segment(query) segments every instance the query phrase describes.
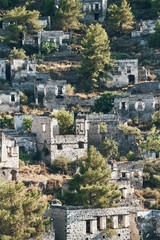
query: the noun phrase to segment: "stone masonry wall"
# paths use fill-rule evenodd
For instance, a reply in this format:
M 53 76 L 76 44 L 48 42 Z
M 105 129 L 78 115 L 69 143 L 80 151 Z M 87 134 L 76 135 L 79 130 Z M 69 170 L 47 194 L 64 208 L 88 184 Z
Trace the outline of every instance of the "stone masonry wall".
M 125 240 L 130 239 L 129 223 L 129 208 L 123 207 L 125 208 L 104 208 L 102 209 L 98 208 L 84 209 L 81 207 L 58 207 L 54 206 L 53 209 L 53 221 L 55 225 L 55 240 L 72 240 L 76 239 L 79 240 L 92 239 L 96 240 L 101 239 L 106 239 L 102 229 L 106 229 L 106 217 L 110 218 L 113 223 L 113 229 L 118 232 L 118 237 L 112 238 L 115 240 L 119 239 L 120 240 Z M 97 220 L 100 216 L 100 230 L 97 229 Z M 90 225 L 90 232 L 87 233 L 87 221 Z M 119 218 L 123 218 L 123 222 L 121 226 L 119 226 Z

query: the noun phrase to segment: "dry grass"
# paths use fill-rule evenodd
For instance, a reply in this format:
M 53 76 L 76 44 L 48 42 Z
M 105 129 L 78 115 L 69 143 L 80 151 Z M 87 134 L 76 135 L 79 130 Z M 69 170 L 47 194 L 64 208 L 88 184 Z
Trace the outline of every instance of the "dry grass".
M 46 185 L 49 186 L 49 185 L 53 186 L 57 189 L 58 188 L 63 186 L 61 185 L 67 181 L 67 180 L 71 179 L 71 177 L 67 175 L 51 174 L 49 174 L 48 169 L 48 168 L 43 165 L 29 165 L 21 168 L 19 174 L 19 181 L 30 182 L 35 186 L 37 186 L 39 182 L 42 182 L 46 187 Z

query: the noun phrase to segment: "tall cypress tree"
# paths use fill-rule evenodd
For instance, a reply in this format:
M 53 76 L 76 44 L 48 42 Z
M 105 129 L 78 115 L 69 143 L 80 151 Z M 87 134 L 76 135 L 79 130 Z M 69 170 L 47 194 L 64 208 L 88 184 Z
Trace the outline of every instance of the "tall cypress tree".
M 111 4 L 108 9 L 106 20 L 106 29 L 110 36 L 115 36 L 113 35 L 124 33 L 129 30 L 131 30 L 134 22 L 133 21 L 134 16 L 132 14 L 130 5 L 128 4 L 126 0 L 123 0 L 120 6 L 118 6 L 115 4 Z
M 116 205 L 112 202 L 120 197 L 120 192 L 116 183 L 110 183 L 111 171 L 105 159 L 92 145 L 85 160 L 81 164 L 80 169 L 80 173 L 75 175 L 71 181 L 70 179 L 69 186 L 69 190 L 64 193 L 63 199 L 66 204 L 73 205 L 78 205 L 88 207 L 110 207 Z
M 90 92 L 96 90 L 101 87 L 101 82 L 105 80 L 103 76 L 103 73 L 111 66 L 113 66 L 113 62 L 110 58 L 110 51 L 109 42 L 107 34 L 100 24 L 97 23 L 96 25 L 91 24 L 87 31 L 85 38 L 82 41 L 81 58 L 82 58 L 80 71 L 81 89 L 87 92 Z
M 57 10 L 55 11 L 55 15 L 53 18 L 53 28 L 61 30 L 66 31 L 74 29 L 78 29 L 80 25 L 79 20 L 79 19 L 83 18 L 84 14 L 83 16 L 81 9 L 82 5 L 79 1 L 80 0 L 59 0 L 59 4 Z

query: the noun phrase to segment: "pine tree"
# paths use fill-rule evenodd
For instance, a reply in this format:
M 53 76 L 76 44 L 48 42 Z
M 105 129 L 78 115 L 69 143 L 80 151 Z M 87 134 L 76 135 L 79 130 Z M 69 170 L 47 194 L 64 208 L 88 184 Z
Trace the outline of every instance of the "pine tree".
M 80 0 L 59 0 L 59 5 L 53 18 L 53 28 L 65 31 L 76 29 L 78 29 L 80 26 L 79 19 L 83 18 L 84 15 L 81 13 L 81 9 L 82 5 L 79 1 Z
M 81 89 L 87 92 L 96 90 L 101 87 L 101 82 L 105 81 L 103 74 L 110 66 L 113 66 L 113 62 L 110 58 L 111 53 L 110 52 L 109 42 L 107 34 L 100 24 L 97 23 L 96 25 L 91 24 L 86 33 L 85 37 L 82 41 L 81 58 L 82 58 L 80 71 Z
M 106 21 L 106 26 L 107 32 L 108 32 L 110 36 L 114 36 L 115 34 L 119 34 L 124 33 L 129 30 L 131 30 L 134 22 L 133 21 L 134 16 L 133 15 L 131 11 L 131 7 L 130 6 L 127 2 L 128 1 L 124 0 L 123 1 L 120 6 L 120 7 L 115 4 L 112 4 L 109 6 Z
M 9 182 L 5 183 L 1 182 L 0 185 L 0 239 L 14 240 L 27 238 L 32 237 L 35 239 L 36 237 L 41 236 L 45 229 L 44 224 L 44 220 L 42 219 L 46 206 L 40 202 L 41 192 L 37 189 L 27 190 L 23 183 L 19 182 L 18 184 L 14 184 L 13 182 Z
M 8 28 L 8 33 L 7 31 L 8 39 L 13 43 L 21 43 L 22 38 L 23 34 L 26 34 L 31 35 L 35 33 L 41 29 L 42 28 L 38 20 L 40 14 L 39 12 L 35 10 L 31 11 L 28 10 L 27 11 L 25 6 L 21 7 L 16 7 L 13 9 L 9 11 L 4 15 L 3 20 L 7 22 L 10 22 L 10 26 Z
M 88 207 L 105 207 L 116 206 L 113 202 L 114 200 L 119 198 L 120 194 L 117 183 L 110 183 L 111 170 L 106 162 L 106 159 L 92 146 L 91 146 L 87 156 L 84 161 L 82 161 L 80 168 L 80 173 L 75 175 L 71 181 L 70 179 L 69 186 L 69 190 L 64 193 L 63 201 L 64 200 L 66 204 L 78 205 Z

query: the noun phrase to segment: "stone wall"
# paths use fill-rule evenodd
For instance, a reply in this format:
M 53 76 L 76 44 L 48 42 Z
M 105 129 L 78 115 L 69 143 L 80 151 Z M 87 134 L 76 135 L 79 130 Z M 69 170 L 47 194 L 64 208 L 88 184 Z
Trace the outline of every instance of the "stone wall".
M 119 180 L 118 179 L 123 181 L 129 179 L 131 184 L 134 188 L 142 189 L 143 187 L 143 164 L 138 162 L 117 162 L 112 164 L 112 170 L 111 179 L 115 180 Z
M 6 134 L 2 133 L 0 135 L 0 142 L 1 140 L 0 149 L 0 176 L 6 180 L 17 180 L 19 171 L 19 149 L 17 143 L 15 139 L 11 139 L 4 135 Z
M 0 77 L 6 80 L 6 60 L 4 59 L 0 59 Z
M 119 115 L 121 121 L 125 121 L 129 118 L 133 120 L 137 117 L 142 121 L 151 120 L 152 116 L 154 112 L 160 109 L 160 97 L 159 90 L 160 86 L 159 82 L 143 82 L 145 83 L 140 83 L 131 88 L 126 94 L 127 95 L 119 95 L 115 96 L 114 102 L 114 106 L 115 110 Z
M 64 156 L 69 158 L 71 160 L 75 160 L 83 156 L 87 152 L 88 146 L 87 126 L 87 122 L 84 117 L 76 120 L 76 134 L 72 135 L 59 135 L 59 128 L 57 119 L 45 116 L 36 116 L 33 118 L 32 127 L 32 132 L 37 134 L 37 141 L 38 149 L 41 151 L 45 149 L 47 149 L 48 154 L 43 156 L 44 159 L 50 163 L 54 161 L 56 157 L 60 156 Z
M 82 1 L 82 12 L 85 13 L 85 16 L 79 21 L 84 22 L 93 22 L 97 21 L 101 23 L 103 23 L 105 18 L 107 7 L 107 2 L 109 1 L 105 0 L 101 0 L 93 1 L 86 0 L 84 1 L 80 0 L 81 3 Z
M 115 240 L 119 239 L 120 240 L 125 240 L 130 239 L 129 220 L 129 208 L 126 207 L 122 208 L 102 208 L 104 209 L 96 208 L 85 209 L 82 207 L 73 207 L 71 206 L 67 207 L 63 207 L 53 206 L 53 219 L 55 230 L 55 240 L 71 240 L 78 239 L 76 240 L 92 239 L 96 240 L 101 239 L 107 239 L 103 230 L 107 228 L 107 223 L 106 218 L 110 218 L 113 224 L 113 229 L 118 232 L 118 237 L 112 238 Z
M 0 111 L 3 112 L 7 112 L 11 111 L 15 112 L 19 112 L 20 108 L 20 96 L 18 91 L 0 90 Z
M 29 114 L 15 114 L 14 117 L 14 127 L 17 132 L 19 131 L 23 131 L 24 129 L 23 121 L 25 117 L 33 118 L 33 115 Z
M 138 227 L 141 234 L 142 239 L 145 240 L 159 240 L 160 238 L 160 227 L 159 229 L 160 223 L 160 211 L 148 210 L 150 211 L 141 211 L 137 213 L 137 217 Z
M 137 83 L 138 81 L 138 59 L 133 59 L 131 60 L 117 60 L 113 63 L 115 63 L 115 69 L 113 73 L 108 76 L 106 76 L 106 84 L 107 88 L 120 88 L 124 87 L 128 85 L 133 85 Z
M 151 34 L 155 33 L 155 30 L 154 30 L 156 22 L 158 21 L 154 20 L 149 20 L 147 21 L 141 21 L 140 30 L 138 31 L 134 31 L 131 33 L 131 37 L 138 37 Z

